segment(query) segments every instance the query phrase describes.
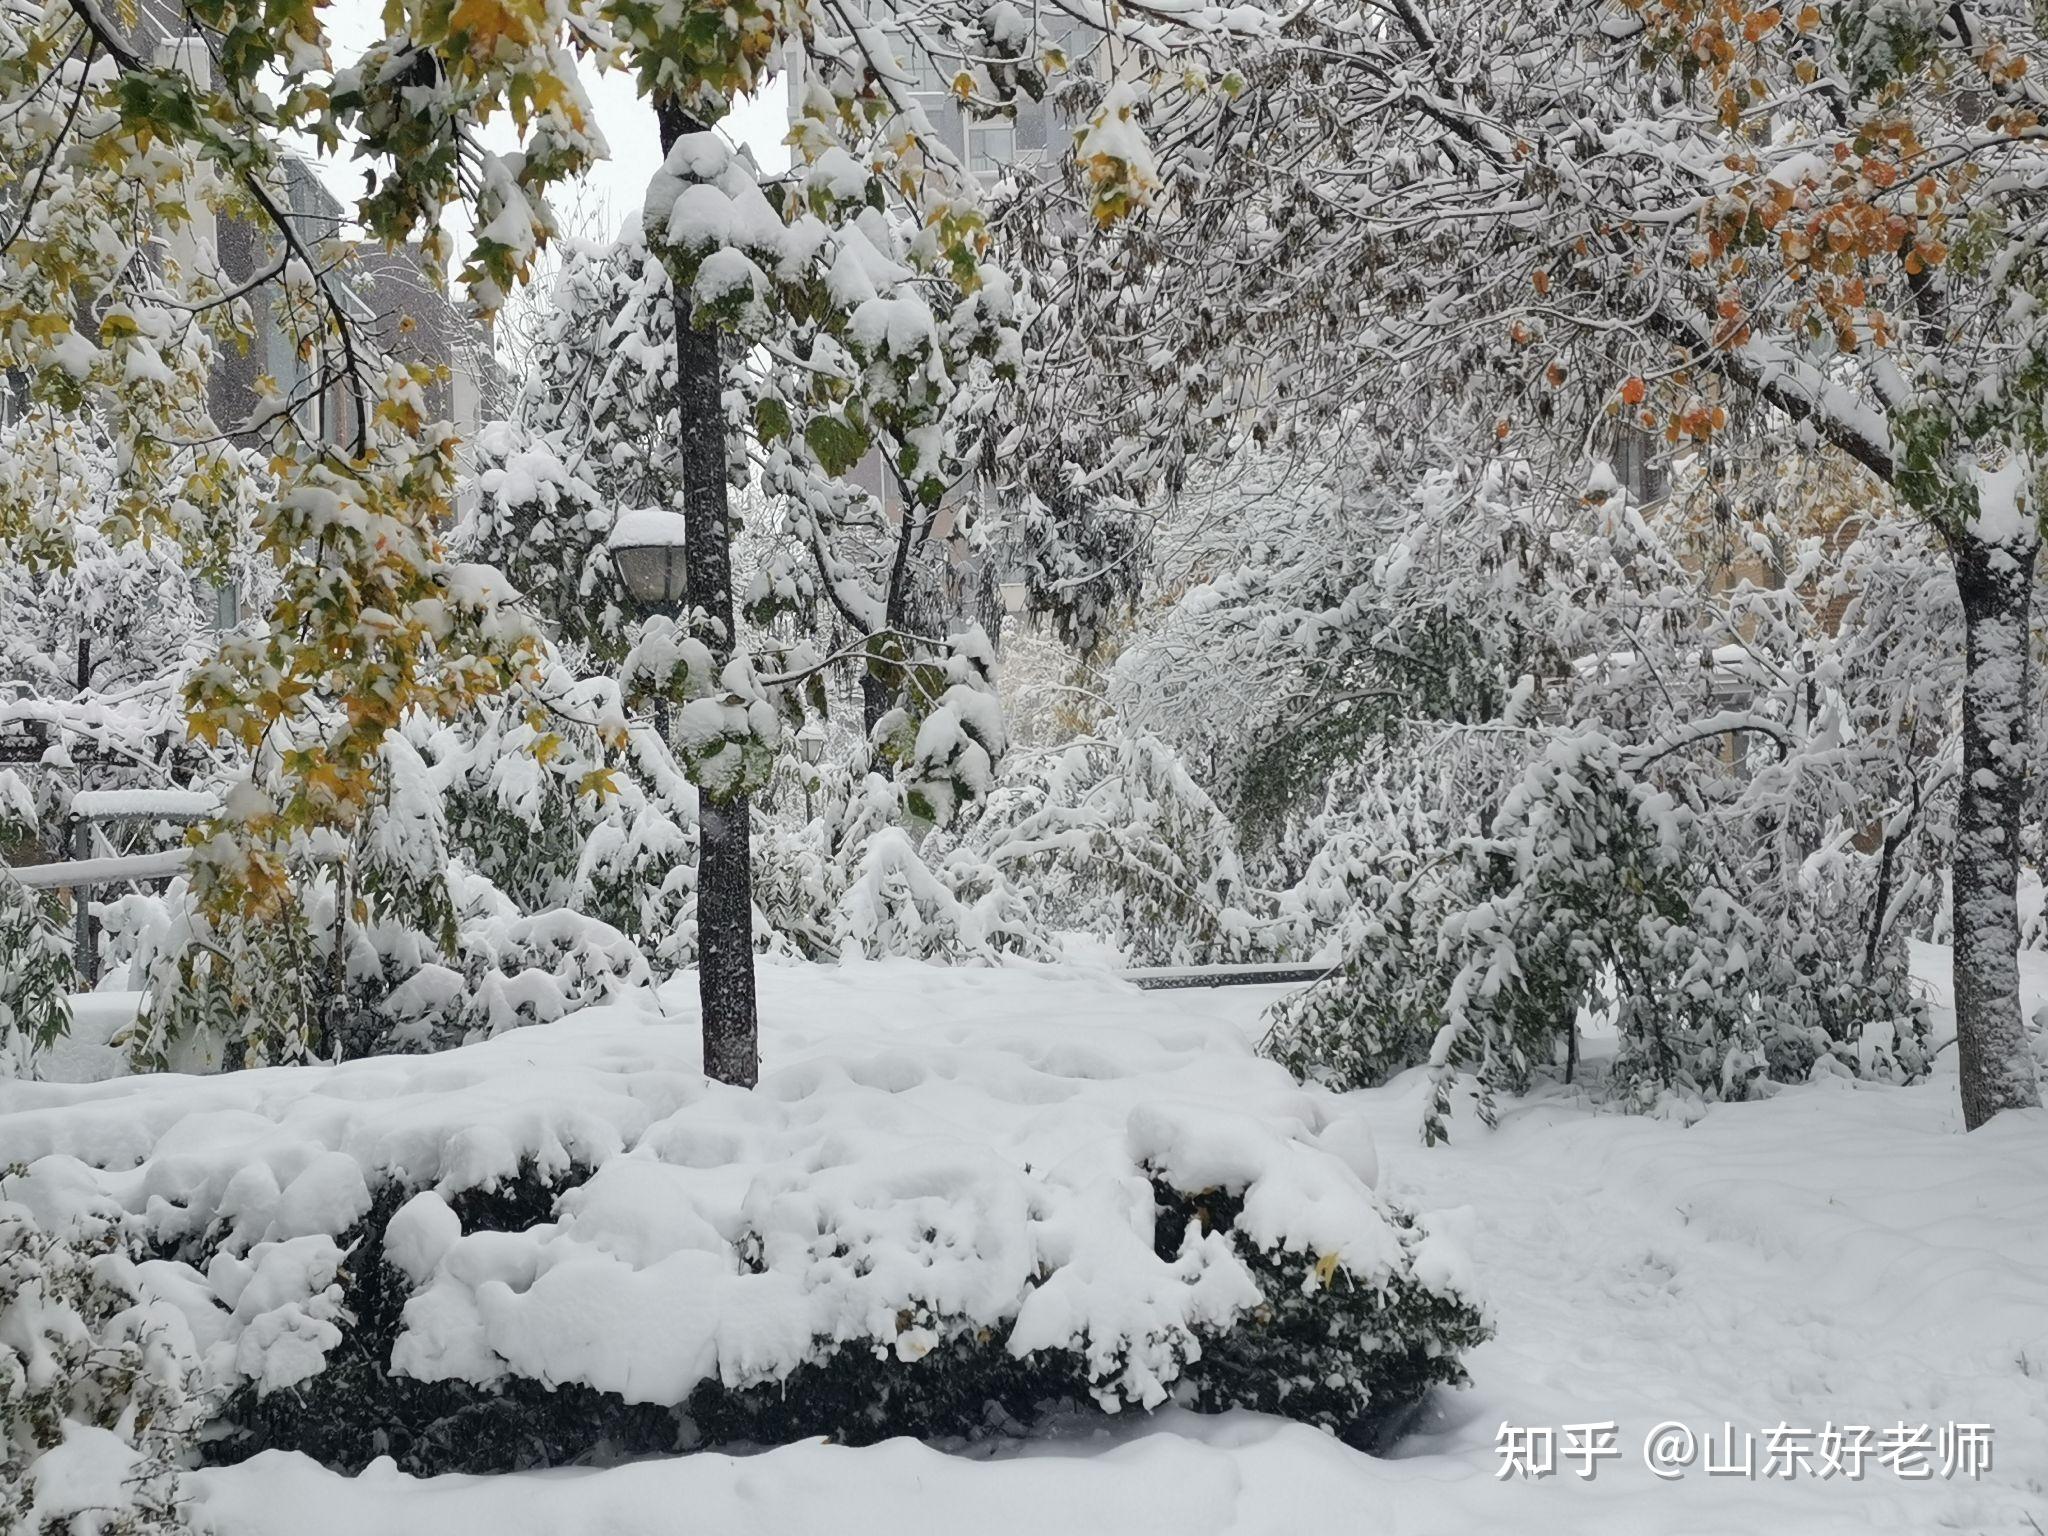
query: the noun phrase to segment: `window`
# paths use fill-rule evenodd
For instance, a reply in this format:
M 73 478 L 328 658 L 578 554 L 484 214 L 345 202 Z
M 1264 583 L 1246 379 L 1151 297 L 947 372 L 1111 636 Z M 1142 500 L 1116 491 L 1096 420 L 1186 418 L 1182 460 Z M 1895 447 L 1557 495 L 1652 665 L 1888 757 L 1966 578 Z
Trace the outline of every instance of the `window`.
M 1015 156 L 1015 139 L 1013 125 L 1007 120 L 970 123 L 968 130 L 968 165 L 971 172 L 979 176 L 993 176 L 1008 168 Z

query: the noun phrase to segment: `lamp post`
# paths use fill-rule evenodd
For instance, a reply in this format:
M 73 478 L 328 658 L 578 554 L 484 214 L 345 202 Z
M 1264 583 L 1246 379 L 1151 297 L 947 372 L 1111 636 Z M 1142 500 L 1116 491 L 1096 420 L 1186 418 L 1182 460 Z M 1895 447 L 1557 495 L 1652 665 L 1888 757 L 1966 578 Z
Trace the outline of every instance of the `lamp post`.
M 806 805 L 806 824 L 810 822 L 814 813 L 812 801 L 814 770 L 821 761 L 826 743 L 826 733 L 818 721 L 814 718 L 806 721 L 797 734 L 796 741 L 800 757 L 806 766 L 804 777 L 804 789 Z
M 698 992 L 705 1073 L 717 1081 L 750 1089 L 758 1079 L 759 1061 L 752 946 L 750 816 L 748 795 L 743 791 L 722 798 L 700 792 L 697 805 Z M 689 494 L 690 515 L 659 507 L 621 511 L 605 545 L 629 601 L 645 617 L 660 615 L 679 621 L 688 612 L 703 612 L 709 622 L 701 635 L 718 662 L 731 656 L 734 625 L 725 539 L 724 481 L 698 479 Z M 702 417 L 684 409 L 686 442 L 723 455 L 723 414 Z M 708 345 L 712 404 L 718 401 L 716 339 L 691 329 L 685 307 L 679 313 L 679 347 Z M 657 696 L 654 718 L 666 745 L 670 717 L 666 701 Z M 703 358 L 688 360 L 685 372 L 703 373 Z M 692 549 L 686 541 L 694 534 L 701 547 Z
M 683 514 L 663 508 L 649 507 L 621 512 L 607 540 L 607 548 L 621 584 L 632 604 L 643 616 L 659 614 L 673 619 L 682 615 L 688 596 L 685 544 L 687 521 Z M 665 745 L 668 739 L 668 708 L 666 698 L 656 698 L 655 721 Z

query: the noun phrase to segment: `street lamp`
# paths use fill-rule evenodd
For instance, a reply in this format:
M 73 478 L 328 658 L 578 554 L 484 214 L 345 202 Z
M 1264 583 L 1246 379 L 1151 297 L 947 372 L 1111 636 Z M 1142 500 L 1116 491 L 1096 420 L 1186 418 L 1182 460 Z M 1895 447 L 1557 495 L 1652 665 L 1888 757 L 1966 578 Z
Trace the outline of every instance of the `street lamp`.
M 806 824 L 812 820 L 813 771 L 822 760 L 827 738 L 825 730 L 815 717 L 805 722 L 795 738 L 798 752 L 807 769 L 804 775 L 804 790 L 806 802 Z
M 685 550 L 687 523 L 683 514 L 663 508 L 652 507 L 622 511 L 608 537 L 606 546 L 627 596 L 644 613 L 678 614 L 688 596 Z
M 644 615 L 662 614 L 674 619 L 682 612 L 688 595 L 685 543 L 687 524 L 684 515 L 661 507 L 632 509 L 620 513 L 607 539 L 607 549 L 628 599 Z M 654 712 L 657 730 L 666 746 L 669 736 L 668 700 L 657 696 Z
M 815 718 L 807 721 L 797 734 L 796 740 L 800 756 L 806 764 L 815 767 L 821 762 L 827 738 L 824 729 Z

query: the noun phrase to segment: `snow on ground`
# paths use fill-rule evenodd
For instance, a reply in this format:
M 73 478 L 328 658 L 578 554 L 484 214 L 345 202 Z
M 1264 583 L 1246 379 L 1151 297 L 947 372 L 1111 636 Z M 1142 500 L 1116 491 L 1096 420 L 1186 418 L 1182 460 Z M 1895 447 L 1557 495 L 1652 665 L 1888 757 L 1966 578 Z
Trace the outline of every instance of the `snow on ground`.
M 1461 1113 L 1451 1145 L 1425 1150 L 1414 1137 L 1422 1084 L 1412 1077 L 1321 1110 L 1321 1115 L 1376 1128 L 1380 1187 L 1457 1231 L 1498 1336 L 1469 1357 L 1474 1387 L 1442 1398 L 1393 1457 L 1373 1460 L 1307 1428 L 1250 1415 L 1133 1418 L 970 1457 L 902 1441 L 856 1450 L 810 1442 L 743 1457 L 712 1453 L 598 1470 L 413 1480 L 380 1465 L 351 1480 L 279 1452 L 193 1479 L 219 1536 L 282 1532 L 592 1536 L 688 1529 L 781 1532 L 1156 1532 L 1178 1536 L 1322 1529 L 1460 1533 L 1989 1532 L 2048 1530 L 2048 1114 L 2011 1115 L 1965 1138 L 1951 1076 L 1908 1090 L 1827 1082 L 1708 1111 L 1696 1123 L 1595 1113 L 1563 1089 L 1507 1106 L 1491 1133 Z M 1242 1056 L 1270 989 L 1140 994 L 1099 978 L 1022 971 L 935 971 L 893 964 L 762 971 L 765 1070 L 915 1075 L 915 1042 L 1021 1039 L 1070 1077 L 1149 1053 L 1207 1094 L 1270 1095 L 1273 1083 Z M 1905 1479 L 1874 1462 L 1858 1480 L 1811 1477 L 1816 1447 L 1791 1481 L 1762 1474 L 1771 1430 L 1988 1423 L 1994 1463 L 1981 1477 Z M 1568 1466 L 1542 1481 L 1497 1480 L 1496 1431 L 1503 1422 L 1535 1428 L 1613 1421 L 1620 1453 L 1587 1482 Z M 1757 1475 L 1655 1477 L 1642 1465 L 1644 1436 L 1663 1422 L 1756 1436 Z M 633 1030 L 650 1031 L 649 1116 L 683 1064 L 666 1030 L 694 1034 L 690 978 L 664 989 L 670 1021 L 586 1014 L 589 1060 L 628 1060 Z M 548 1091 L 546 1070 L 483 1081 L 445 1056 L 410 1064 L 489 1121 Z M 488 1049 L 552 1059 L 580 1027 L 576 1018 L 495 1041 Z M 38 1091 L 115 1106 L 121 1085 Z

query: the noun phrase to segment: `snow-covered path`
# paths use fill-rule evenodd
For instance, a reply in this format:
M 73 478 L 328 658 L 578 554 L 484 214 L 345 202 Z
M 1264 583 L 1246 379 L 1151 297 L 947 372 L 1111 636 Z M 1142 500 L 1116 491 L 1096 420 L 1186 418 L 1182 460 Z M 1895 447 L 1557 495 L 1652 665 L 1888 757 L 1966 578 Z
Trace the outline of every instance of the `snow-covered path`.
M 522 1536 L 730 1529 L 763 1532 L 1291 1532 L 1309 1528 L 1403 1532 L 1824 1533 L 1878 1530 L 2024 1533 L 2048 1529 L 2048 1115 L 2013 1116 L 1963 1138 L 1951 1079 L 1917 1089 L 1804 1086 L 1762 1103 L 1715 1108 L 1696 1124 L 1591 1113 L 1560 1095 L 1512 1105 L 1492 1133 L 1461 1117 L 1451 1146 L 1425 1150 L 1415 1138 L 1418 1082 L 1352 1096 L 1378 1129 L 1382 1187 L 1431 1212 L 1454 1210 L 1499 1336 L 1472 1356 L 1473 1389 L 1445 1397 L 1394 1457 L 1374 1461 L 1300 1426 L 1240 1414 L 1213 1420 L 1178 1413 L 968 1458 L 901 1441 L 861 1450 L 806 1443 L 747 1457 L 708 1454 L 597 1471 L 417 1481 L 378 1467 L 351 1481 L 279 1453 L 197 1479 L 221 1536 L 282 1532 Z M 1869 1424 L 1880 1434 L 1898 1424 L 1988 1423 L 1994 1464 L 1981 1478 L 1933 1476 L 1912 1482 L 1872 1460 L 1861 1477 L 1820 1479 L 1817 1440 L 1790 1481 L 1764 1472 L 1769 1432 Z M 1105 1027 L 1176 1034 L 1223 1019 L 1250 1029 L 1260 993 L 1118 995 L 1090 983 L 1051 1031 Z M 1619 1454 L 1587 1482 L 1561 1460 L 1556 1477 L 1499 1481 L 1495 1434 L 1502 1421 L 1535 1428 L 1613 1421 Z M 1668 1420 L 1702 1435 L 1755 1435 L 1756 1474 L 1709 1476 L 1698 1460 L 1668 1481 L 1643 1466 L 1644 1436 Z M 973 988 L 1012 1027 L 1000 978 L 984 972 Z M 812 1010 L 789 1032 L 820 1038 L 844 1015 Z
M 1763 1104 L 1719 1107 L 1691 1128 L 1535 1104 L 1512 1108 L 1497 1133 L 1466 1135 L 1466 1145 L 1384 1160 L 1388 1187 L 1426 1208 L 1469 1206 L 1466 1237 L 1499 1334 L 1471 1358 L 1475 1389 L 1444 1401 L 1442 1418 L 1402 1446 L 1402 1458 L 1495 1470 L 1498 1426 L 1615 1422 L 1621 1455 L 1588 1484 L 1571 1471 L 1544 1481 L 1499 1483 L 1475 1502 L 1520 1528 L 1630 1531 L 1772 1529 L 2027 1530 L 2026 1515 L 2048 1516 L 2048 1116 L 2009 1121 L 1964 1141 L 1950 1083 L 1917 1090 L 1802 1088 Z M 1770 1432 L 1868 1424 L 1879 1434 L 1900 1424 L 1989 1423 L 1996 1463 L 1982 1480 L 1929 1478 L 1915 1483 L 1873 1464 L 1859 1480 L 1815 1478 L 1817 1438 L 1790 1480 L 1764 1473 Z M 1756 1476 L 1708 1476 L 1697 1459 L 1677 1480 L 1658 1480 L 1643 1465 L 1644 1438 L 1668 1420 L 1721 1439 L 1724 1425 L 1754 1435 Z

